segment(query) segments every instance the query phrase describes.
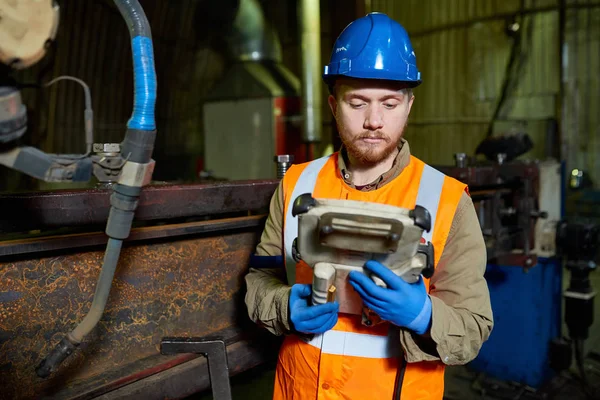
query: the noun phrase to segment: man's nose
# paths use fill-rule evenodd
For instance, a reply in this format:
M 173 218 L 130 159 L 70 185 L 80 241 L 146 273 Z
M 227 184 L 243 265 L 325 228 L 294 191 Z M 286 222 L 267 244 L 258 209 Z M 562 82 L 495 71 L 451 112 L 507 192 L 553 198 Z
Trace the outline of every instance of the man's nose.
M 383 115 L 379 107 L 371 105 L 368 109 L 366 114 L 364 123 L 363 128 L 369 130 L 377 130 L 383 128 Z

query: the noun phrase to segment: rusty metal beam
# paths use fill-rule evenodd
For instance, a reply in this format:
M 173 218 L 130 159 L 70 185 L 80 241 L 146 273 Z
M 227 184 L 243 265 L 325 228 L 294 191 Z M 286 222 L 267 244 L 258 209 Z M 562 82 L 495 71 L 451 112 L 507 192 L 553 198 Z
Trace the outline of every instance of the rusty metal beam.
M 133 229 L 126 243 L 151 239 L 177 238 L 181 236 L 222 232 L 244 229 L 258 228 L 264 225 L 265 215 L 252 216 L 185 223 L 161 226 L 138 228 Z M 104 232 L 95 232 L 91 233 L 71 234 L 64 235 L 4 241 L 0 241 L 0 257 L 21 255 L 26 254 L 30 257 L 37 253 L 69 249 L 73 250 L 79 248 L 106 244 L 108 237 Z
M 180 218 L 189 218 L 261 210 L 266 209 L 279 181 L 270 180 L 253 181 L 226 182 L 210 184 L 147 186 L 142 192 L 135 218 L 139 221 L 166 220 Z M 0 209 L 5 211 L 0 222 L 0 232 L 20 232 L 32 230 L 91 225 L 104 225 L 107 221 L 110 205 L 110 195 L 113 191 L 106 189 L 71 190 L 15 194 L 0 194 Z
M 496 187 L 500 185 L 509 185 L 513 180 L 526 178 L 534 180 L 538 178 L 539 172 L 535 163 L 517 162 L 502 165 L 474 166 L 463 167 L 449 166 L 434 166 L 437 170 L 466 184 L 472 189 L 477 188 Z

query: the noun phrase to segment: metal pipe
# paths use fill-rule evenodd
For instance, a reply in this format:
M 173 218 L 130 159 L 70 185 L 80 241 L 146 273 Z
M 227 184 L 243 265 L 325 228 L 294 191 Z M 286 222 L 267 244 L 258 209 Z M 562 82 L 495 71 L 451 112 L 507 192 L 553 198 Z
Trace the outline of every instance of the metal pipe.
M 236 59 L 242 61 L 271 61 L 279 63 L 282 61 L 282 53 L 280 41 L 275 31 L 266 19 L 259 3 L 257 0 L 241 0 L 237 14 L 234 23 L 232 32 L 228 38 L 230 49 Z
M 320 18 L 320 2 L 317 0 L 301 0 L 298 4 L 299 9 L 298 11 L 301 43 L 302 89 L 303 135 L 303 139 L 306 143 L 317 142 L 321 142 L 322 120 L 321 72 L 322 65 L 321 61 Z
M 149 23 L 141 6 L 137 0 L 114 0 L 129 28 L 131 37 L 134 71 L 134 103 L 132 115 L 127 125 L 128 129 L 122 148 L 122 155 L 126 162 L 111 197 L 111 207 L 105 233 L 110 237 L 106 249 L 103 264 L 91 308 L 80 324 L 61 341 L 57 347 L 43 360 L 36 370 L 37 375 L 42 378 L 49 377 L 83 340 L 86 335 L 96 326 L 102 315 L 109 295 L 113 277 L 119 258 L 123 240 L 129 236 L 141 189 L 152 172 L 152 154 L 156 132 L 154 111 L 156 99 L 156 76 L 154 64 L 153 48 Z

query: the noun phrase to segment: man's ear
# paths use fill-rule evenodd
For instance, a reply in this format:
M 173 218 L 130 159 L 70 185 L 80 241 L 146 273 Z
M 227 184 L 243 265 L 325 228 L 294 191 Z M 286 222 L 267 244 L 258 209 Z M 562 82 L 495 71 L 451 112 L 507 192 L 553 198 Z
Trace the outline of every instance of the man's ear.
M 412 94 L 410 100 L 409 98 L 408 107 L 408 113 L 409 115 L 415 98 L 414 94 L 413 96 Z
M 330 107 L 332 113 L 334 117 L 336 117 L 337 109 L 337 102 L 336 98 L 332 95 L 330 94 L 328 97 L 328 103 Z

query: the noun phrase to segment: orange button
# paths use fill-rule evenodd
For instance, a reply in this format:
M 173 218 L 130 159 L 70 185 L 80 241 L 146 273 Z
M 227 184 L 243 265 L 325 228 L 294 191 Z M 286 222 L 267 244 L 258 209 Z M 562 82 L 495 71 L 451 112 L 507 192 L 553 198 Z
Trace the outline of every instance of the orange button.
M 322 385 L 322 389 L 327 390 L 330 388 L 330 385 L 326 383 L 323 383 Z

